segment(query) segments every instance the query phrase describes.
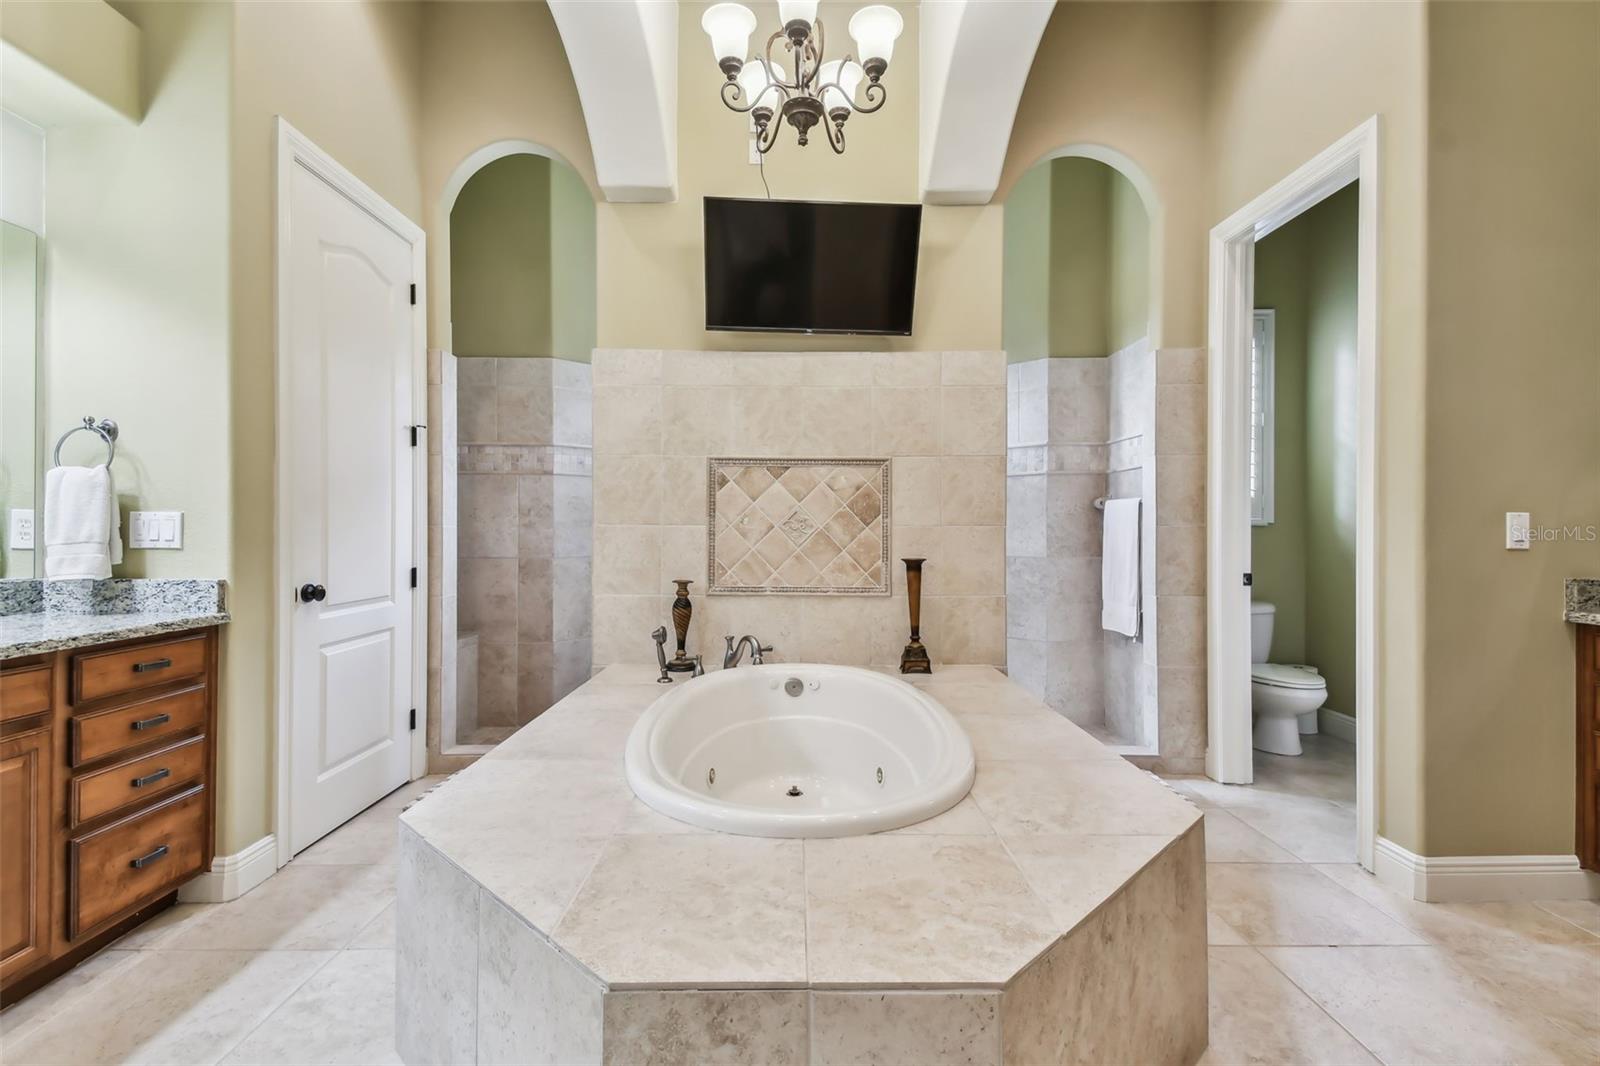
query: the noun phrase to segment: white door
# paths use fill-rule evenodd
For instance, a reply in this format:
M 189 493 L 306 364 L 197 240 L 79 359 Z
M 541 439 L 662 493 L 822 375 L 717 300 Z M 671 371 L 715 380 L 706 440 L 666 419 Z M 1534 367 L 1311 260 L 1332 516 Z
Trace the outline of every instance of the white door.
M 412 308 L 413 248 L 407 240 L 301 164 L 290 166 L 285 308 L 288 421 L 289 578 L 292 582 L 289 849 L 296 853 L 408 780 L 411 753 L 413 574 L 413 452 L 410 435 L 415 317 Z

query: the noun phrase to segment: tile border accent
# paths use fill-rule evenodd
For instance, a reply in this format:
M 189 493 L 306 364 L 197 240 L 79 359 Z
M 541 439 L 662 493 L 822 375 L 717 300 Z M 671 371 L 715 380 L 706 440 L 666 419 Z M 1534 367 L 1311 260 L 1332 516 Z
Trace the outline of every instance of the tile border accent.
M 707 460 L 707 558 L 706 569 L 708 594 L 721 595 L 863 595 L 889 597 L 892 589 L 891 492 L 891 458 L 784 458 L 711 456 Z M 880 495 L 879 532 L 880 580 L 872 586 L 835 586 L 823 584 L 750 586 L 724 584 L 717 579 L 717 480 L 719 469 L 731 466 L 756 467 L 854 467 L 875 468 L 877 472 L 876 486 Z

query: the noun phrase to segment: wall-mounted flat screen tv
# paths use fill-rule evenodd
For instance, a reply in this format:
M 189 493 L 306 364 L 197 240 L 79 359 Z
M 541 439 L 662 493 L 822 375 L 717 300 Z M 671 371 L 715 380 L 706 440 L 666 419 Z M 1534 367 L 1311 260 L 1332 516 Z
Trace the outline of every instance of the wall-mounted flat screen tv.
M 911 335 L 912 329 L 921 214 L 921 204 L 850 203 L 739 199 L 706 197 L 704 204 L 706 330 L 848 334 Z

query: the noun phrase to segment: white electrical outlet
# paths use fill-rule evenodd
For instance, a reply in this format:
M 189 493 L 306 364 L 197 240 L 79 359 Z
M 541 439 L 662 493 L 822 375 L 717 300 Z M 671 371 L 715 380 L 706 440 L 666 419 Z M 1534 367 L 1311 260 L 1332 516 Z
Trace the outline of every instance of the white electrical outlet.
M 1525 512 L 1507 512 L 1505 516 L 1506 528 L 1506 550 L 1529 550 L 1531 546 L 1531 527 L 1530 514 Z
M 35 514 L 32 509 L 14 508 L 9 511 L 9 531 L 8 542 L 10 550 L 28 550 L 35 548 Z
M 139 549 L 181 549 L 183 545 L 183 511 L 162 512 L 146 511 L 132 511 L 130 515 L 130 530 L 129 547 Z

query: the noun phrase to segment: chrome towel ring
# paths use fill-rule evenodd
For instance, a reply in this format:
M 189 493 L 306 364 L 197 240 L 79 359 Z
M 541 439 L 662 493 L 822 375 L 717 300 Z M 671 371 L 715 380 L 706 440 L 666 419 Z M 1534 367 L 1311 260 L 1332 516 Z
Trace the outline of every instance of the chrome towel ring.
M 114 420 L 104 419 L 97 422 L 93 416 L 85 416 L 81 425 L 76 426 L 62 434 L 55 444 L 53 455 L 53 466 L 61 466 L 60 452 L 65 441 L 75 432 L 88 431 L 98 435 L 109 450 L 105 464 L 109 466 L 115 457 L 115 443 L 119 435 L 118 425 Z

